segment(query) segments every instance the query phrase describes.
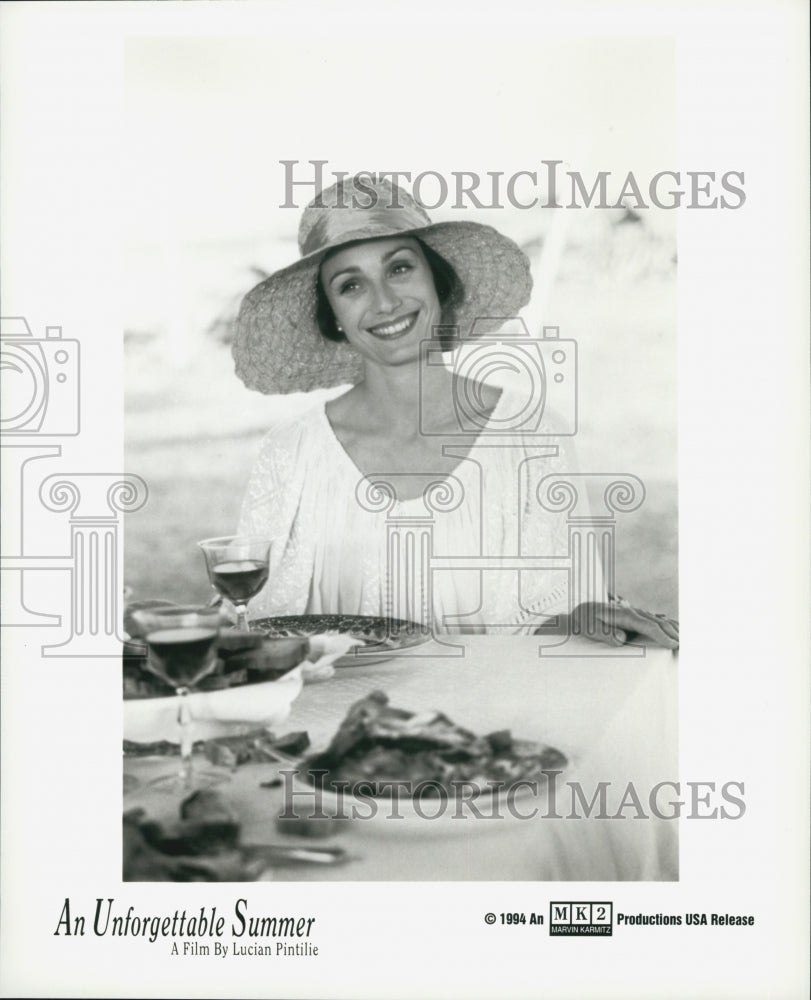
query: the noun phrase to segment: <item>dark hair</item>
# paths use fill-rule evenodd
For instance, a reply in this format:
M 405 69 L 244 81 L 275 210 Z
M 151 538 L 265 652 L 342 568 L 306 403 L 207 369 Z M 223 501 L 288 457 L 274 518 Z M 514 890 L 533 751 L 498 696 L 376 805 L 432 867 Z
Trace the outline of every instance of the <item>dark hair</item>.
M 453 326 L 455 321 L 455 311 L 463 303 L 465 290 L 461 281 L 452 265 L 422 241 L 415 237 L 424 255 L 431 272 L 441 309 L 440 323 L 444 326 Z M 316 309 L 316 319 L 320 332 L 326 339 L 337 342 L 344 342 L 347 338 L 343 332 L 338 331 L 336 321 L 333 312 L 321 283 L 319 272 L 316 283 L 317 304 Z M 452 338 L 440 338 L 449 343 Z

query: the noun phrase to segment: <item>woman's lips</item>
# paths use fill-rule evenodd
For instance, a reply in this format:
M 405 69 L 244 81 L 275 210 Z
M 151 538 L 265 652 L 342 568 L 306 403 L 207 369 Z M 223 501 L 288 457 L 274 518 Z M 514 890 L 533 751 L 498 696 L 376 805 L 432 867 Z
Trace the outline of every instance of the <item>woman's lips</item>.
M 367 332 L 376 337 L 386 339 L 395 339 L 405 335 L 414 327 L 418 314 L 414 312 L 403 317 L 383 324 L 379 324 L 367 328 Z

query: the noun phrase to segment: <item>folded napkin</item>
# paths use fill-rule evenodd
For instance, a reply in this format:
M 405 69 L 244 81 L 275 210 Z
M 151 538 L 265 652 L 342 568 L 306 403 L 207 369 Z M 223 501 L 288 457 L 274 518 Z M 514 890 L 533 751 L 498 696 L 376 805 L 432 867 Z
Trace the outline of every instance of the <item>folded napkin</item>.
M 363 643 L 347 635 L 335 633 L 329 633 L 322 635 L 310 637 L 308 657 L 301 666 L 303 676 L 305 683 L 322 681 L 331 678 L 335 673 L 335 662 L 352 648 Z
M 358 642 L 347 635 L 329 634 L 310 638 L 308 658 L 278 679 L 217 690 L 192 692 L 187 696 L 195 741 L 231 735 L 259 726 L 269 727 L 278 725 L 286 719 L 304 684 L 326 680 L 335 673 L 334 663 Z M 175 743 L 179 741 L 177 714 L 177 696 L 171 695 L 166 697 L 125 700 L 123 704 L 124 716 L 123 737 L 132 742 L 148 743 L 163 740 Z

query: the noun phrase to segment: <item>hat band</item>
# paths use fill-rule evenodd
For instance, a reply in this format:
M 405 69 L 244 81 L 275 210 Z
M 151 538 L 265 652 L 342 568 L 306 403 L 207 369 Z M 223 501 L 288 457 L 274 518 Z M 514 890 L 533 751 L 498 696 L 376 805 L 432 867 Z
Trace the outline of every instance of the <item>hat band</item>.
M 328 247 L 363 239 L 378 238 L 425 227 L 431 223 L 429 217 L 415 206 L 403 205 L 399 208 L 387 207 L 356 209 L 334 207 L 322 212 L 301 246 L 302 255 L 306 256 Z

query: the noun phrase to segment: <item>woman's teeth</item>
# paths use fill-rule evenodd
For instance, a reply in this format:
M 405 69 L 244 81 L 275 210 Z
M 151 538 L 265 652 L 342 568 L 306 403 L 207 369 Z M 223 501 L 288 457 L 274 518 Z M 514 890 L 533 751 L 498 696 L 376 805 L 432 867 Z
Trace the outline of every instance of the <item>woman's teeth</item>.
M 377 325 L 369 328 L 369 332 L 376 336 L 384 336 L 382 337 L 395 336 L 404 333 L 412 327 L 415 321 L 416 313 L 414 313 L 393 323 Z

